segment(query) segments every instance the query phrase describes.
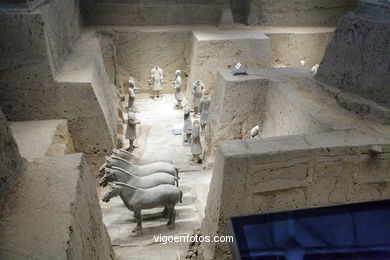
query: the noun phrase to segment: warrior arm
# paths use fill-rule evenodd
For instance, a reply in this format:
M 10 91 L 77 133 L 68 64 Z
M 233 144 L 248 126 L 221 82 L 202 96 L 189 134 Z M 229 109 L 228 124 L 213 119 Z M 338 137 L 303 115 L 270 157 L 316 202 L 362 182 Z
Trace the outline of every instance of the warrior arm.
M 137 124 L 137 120 L 129 120 L 128 123 L 128 125 L 135 126 Z
M 195 94 L 195 89 L 196 85 L 194 85 L 196 84 L 192 85 L 192 93 Z
M 152 69 L 151 72 L 151 79 L 149 83 L 151 85 L 155 84 L 154 83 L 155 75 L 154 69 Z

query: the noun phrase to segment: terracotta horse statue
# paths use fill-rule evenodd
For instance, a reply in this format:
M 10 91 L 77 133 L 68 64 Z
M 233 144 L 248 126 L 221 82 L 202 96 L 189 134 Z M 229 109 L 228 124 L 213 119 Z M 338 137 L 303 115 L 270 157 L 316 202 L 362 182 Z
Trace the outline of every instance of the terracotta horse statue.
M 112 197 L 120 196 L 127 208 L 135 213 L 137 227 L 131 232 L 139 234 L 142 233 L 142 220 L 141 213 L 142 209 L 150 209 L 160 207 L 166 207 L 168 212 L 169 220 L 167 224 L 169 228 L 174 228 L 175 222 L 175 206 L 178 202 L 182 202 L 183 193 L 177 186 L 163 184 L 149 189 L 140 189 L 125 183 L 117 182 L 112 187 L 103 197 L 103 202 L 109 202 Z

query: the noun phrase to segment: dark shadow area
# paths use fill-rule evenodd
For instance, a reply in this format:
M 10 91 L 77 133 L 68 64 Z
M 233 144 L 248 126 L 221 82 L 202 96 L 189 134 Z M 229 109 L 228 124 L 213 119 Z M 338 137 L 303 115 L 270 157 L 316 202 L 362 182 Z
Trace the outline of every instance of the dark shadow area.
M 377 201 L 379 202 L 364 203 L 284 212 L 232 218 L 230 228 L 235 237 L 233 251 L 234 259 L 245 259 L 249 260 L 260 259 L 341 259 L 390 259 L 390 201 Z

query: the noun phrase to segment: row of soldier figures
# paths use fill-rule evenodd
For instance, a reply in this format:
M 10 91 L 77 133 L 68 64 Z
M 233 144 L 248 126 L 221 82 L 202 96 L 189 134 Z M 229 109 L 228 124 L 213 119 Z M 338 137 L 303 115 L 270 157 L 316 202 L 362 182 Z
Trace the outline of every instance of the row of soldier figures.
M 197 163 L 201 163 L 202 147 L 200 136 L 201 131 L 202 127 L 198 119 L 195 119 L 193 123 L 191 123 L 190 113 L 185 113 L 190 110 L 187 108 L 184 113 L 184 135 L 183 133 L 184 138 L 184 142 L 187 142 L 191 144 L 191 153 L 193 157 L 191 161 L 192 162 Z
M 127 130 L 125 136 L 125 138 L 129 140 L 129 144 L 128 151 L 133 151 L 136 147 L 134 143 L 137 135 L 136 126 L 140 121 L 136 119 L 136 110 L 134 105 L 136 97 L 136 89 L 134 77 L 129 77 L 128 83 L 129 87 L 128 91 L 129 95 L 128 97 L 127 112 L 128 117 Z M 194 115 L 196 116 L 200 113 L 200 124 L 203 132 L 207 123 L 210 100 L 207 95 L 204 95 L 205 89 L 204 83 L 198 80 L 193 84 L 192 89 L 193 97 Z M 151 74 L 154 96 L 159 96 L 159 92 L 162 88 L 163 71 L 160 67 L 156 66 L 151 69 Z M 183 99 L 182 87 L 181 70 L 176 70 L 175 75 L 175 80 L 172 82 L 175 90 L 175 98 L 177 101 L 176 107 L 181 108 Z M 185 117 L 184 131 L 185 137 L 184 139 L 186 143 L 189 139 L 189 135 L 192 130 L 192 120 L 189 126 L 188 118 L 190 120 L 189 112 L 185 107 L 184 111 Z
M 129 77 L 128 83 L 129 87 L 128 91 L 129 93 L 127 109 L 128 109 L 127 116 L 128 114 L 127 132 L 126 130 L 125 138 L 129 140 L 129 144 L 128 151 L 133 151 L 136 147 L 134 143 L 137 135 L 136 126 L 140 121 L 136 119 L 136 110 L 134 106 L 136 94 L 135 78 Z M 194 113 L 197 117 L 200 113 L 200 124 L 202 131 L 205 131 L 205 127 L 207 123 L 208 119 L 210 100 L 206 93 L 205 96 L 205 86 L 202 81 L 198 80 L 192 86 Z M 155 98 L 160 97 L 159 94 L 162 89 L 163 71 L 160 67 L 156 66 L 151 69 L 152 87 Z M 177 102 L 176 107 L 180 109 L 182 105 L 183 98 L 182 87 L 181 70 L 176 70 L 175 74 L 175 78 L 172 83 L 175 90 L 175 98 Z M 192 141 L 189 138 L 192 131 L 192 123 L 187 106 L 184 109 L 184 142 Z M 191 125 L 189 125 L 189 121 L 191 121 Z
M 208 120 L 210 101 L 210 99 L 207 94 L 205 96 L 205 88 L 204 83 L 198 80 L 192 86 L 193 99 L 194 113 L 194 117 L 197 118 L 200 116 L 199 120 L 195 119 L 193 123 L 192 122 L 189 106 L 187 104 L 184 108 L 184 117 L 183 134 L 185 143 L 191 143 L 191 150 L 192 158 L 189 162 L 197 163 L 201 163 L 202 147 L 200 136 L 200 133 L 205 131 Z
M 201 162 L 202 147 L 200 139 L 200 135 L 201 129 L 204 133 L 207 124 L 209 111 L 210 101 L 209 97 L 205 93 L 205 86 L 203 82 L 198 79 L 191 87 L 191 91 L 193 95 L 193 100 L 194 116 L 196 117 L 200 115 L 200 119 L 193 122 L 192 121 L 188 105 L 184 105 L 184 116 L 183 135 L 185 143 L 191 143 L 191 152 L 193 156 L 191 161 L 197 163 Z M 160 67 L 156 66 L 151 69 L 151 82 L 154 98 L 156 99 L 160 97 L 160 91 L 162 91 L 163 70 Z M 182 103 L 183 99 L 182 86 L 181 70 L 175 70 L 175 78 L 172 82 L 175 92 L 175 98 L 177 102 L 176 107 L 180 109 L 183 108 Z

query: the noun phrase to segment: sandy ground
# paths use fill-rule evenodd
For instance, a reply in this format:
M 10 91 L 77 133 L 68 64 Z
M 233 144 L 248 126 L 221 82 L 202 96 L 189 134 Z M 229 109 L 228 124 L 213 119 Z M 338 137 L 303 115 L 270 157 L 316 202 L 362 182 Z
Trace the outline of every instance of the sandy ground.
M 145 95 L 137 98 L 136 105 L 138 112 L 135 116 L 142 122 L 138 129 L 138 138 L 136 143 L 139 147 L 133 153 L 139 158 L 149 160 L 171 160 L 180 171 L 180 178 L 179 187 L 183 192 L 183 203 L 177 205 L 176 228 L 168 229 L 166 225 L 167 220 L 160 216 L 161 209 L 143 210 L 143 235 L 137 236 L 130 231 L 136 226 L 133 214 L 123 204 L 120 198 L 114 198 L 108 203 L 101 202 L 104 223 L 107 227 L 117 259 L 184 259 L 188 247 L 188 243 L 170 243 L 166 244 L 156 243 L 154 236 L 163 235 L 182 235 L 191 234 L 195 226 L 199 226 L 207 197 L 208 186 L 211 178 L 211 172 L 201 171 L 201 166 L 194 166 L 187 163 L 191 157 L 190 146 L 183 143 L 182 135 L 172 135 L 173 124 L 183 124 L 183 111 L 175 108 L 175 100 L 173 95 L 164 95 L 161 100 L 155 101 Z M 108 188 L 108 186 L 100 191 L 100 199 Z

